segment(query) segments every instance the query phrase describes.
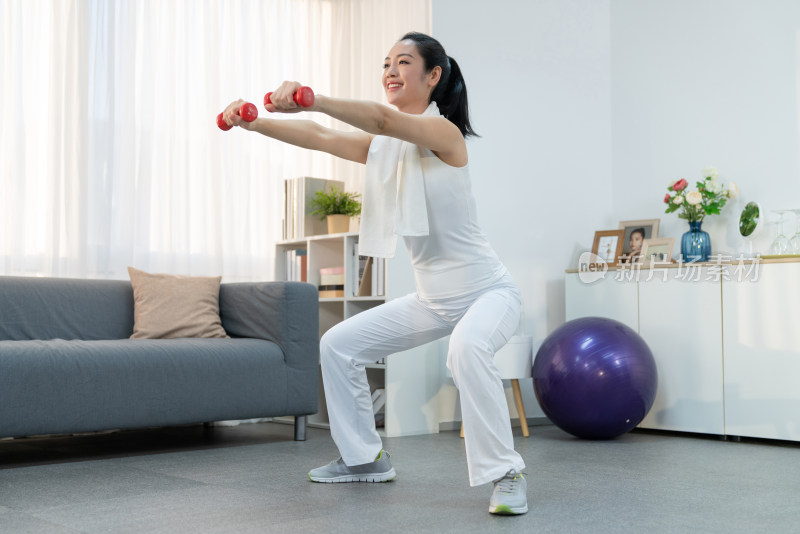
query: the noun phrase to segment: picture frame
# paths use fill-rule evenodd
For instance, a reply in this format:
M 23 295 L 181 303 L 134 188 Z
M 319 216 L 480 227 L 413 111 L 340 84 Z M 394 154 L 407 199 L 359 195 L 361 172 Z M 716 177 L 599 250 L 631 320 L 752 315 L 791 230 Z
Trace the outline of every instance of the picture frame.
M 619 263 L 639 263 L 639 258 L 641 254 L 641 248 L 644 240 L 658 238 L 660 219 L 647 219 L 643 220 L 634 220 L 620 221 L 619 228 L 624 230 L 623 247 Z
M 605 230 L 595 231 L 592 249 L 592 253 L 605 261 L 609 265 L 616 266 L 622 253 L 624 233 L 622 228 L 617 230 Z
M 673 262 L 672 258 L 675 241 L 674 237 L 665 238 L 646 239 L 642 246 L 641 261 L 648 264 L 669 264 Z

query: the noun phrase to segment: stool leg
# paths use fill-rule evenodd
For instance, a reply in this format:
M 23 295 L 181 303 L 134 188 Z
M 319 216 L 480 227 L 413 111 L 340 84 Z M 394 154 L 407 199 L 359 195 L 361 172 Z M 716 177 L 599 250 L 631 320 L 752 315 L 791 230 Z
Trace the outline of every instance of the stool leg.
M 463 438 L 464 438 L 464 432 L 463 421 L 461 424 L 460 437 Z
M 523 435 L 525 437 L 529 437 L 529 431 L 528 426 L 521 395 L 521 392 L 518 379 L 512 379 L 510 380 L 512 387 L 514 396 L 517 410 L 519 414 Z

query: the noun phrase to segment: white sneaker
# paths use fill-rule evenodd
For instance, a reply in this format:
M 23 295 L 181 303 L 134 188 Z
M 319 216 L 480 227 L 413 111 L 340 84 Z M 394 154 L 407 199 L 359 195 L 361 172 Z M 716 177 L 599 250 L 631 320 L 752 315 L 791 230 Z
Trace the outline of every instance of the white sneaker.
M 387 482 L 396 479 L 396 473 L 391 464 L 388 451 L 381 450 L 377 458 L 372 462 L 355 466 L 347 466 L 341 457 L 325 466 L 313 469 L 308 474 L 309 479 L 315 482 L 333 483 L 356 482 Z
M 526 492 L 527 492 L 527 483 L 524 474 L 519 473 L 512 469 L 503 477 L 495 481 L 493 493 L 491 497 L 489 510 L 491 514 L 506 515 L 514 515 L 527 513 L 528 510 Z

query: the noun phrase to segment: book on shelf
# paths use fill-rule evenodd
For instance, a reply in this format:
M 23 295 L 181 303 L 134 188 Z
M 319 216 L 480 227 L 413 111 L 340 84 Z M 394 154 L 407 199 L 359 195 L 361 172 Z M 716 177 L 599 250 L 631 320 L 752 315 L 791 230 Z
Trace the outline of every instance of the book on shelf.
M 314 197 L 316 192 L 334 186 L 344 190 L 344 181 L 307 177 L 288 178 L 284 182 L 284 214 L 282 224 L 284 240 L 291 240 L 302 239 L 309 236 L 327 234 L 327 223 L 311 213 L 310 201 Z
M 356 296 L 372 296 L 372 267 L 373 257 L 366 257 L 364 269 L 361 273 L 357 294 Z
M 344 297 L 344 285 L 318 285 L 320 299 L 321 298 L 331 298 Z
M 376 258 L 360 255 L 358 253 L 358 243 L 355 243 L 353 248 L 352 263 L 352 278 L 353 296 L 367 297 L 374 296 L 385 296 L 385 278 L 386 262 L 385 258 Z
M 307 282 L 307 249 L 292 249 L 284 251 L 285 277 L 285 281 L 296 281 Z
M 358 243 L 356 242 L 353 247 L 353 251 L 351 259 L 351 268 L 350 270 L 352 279 L 351 280 L 352 296 L 359 296 L 359 291 L 365 268 L 366 268 L 367 256 L 358 255 Z
M 372 296 L 385 296 L 385 274 L 386 262 L 385 258 L 373 258 L 373 270 L 372 275 L 373 279 L 372 288 Z
M 372 393 L 373 411 L 376 427 L 383 427 L 385 423 L 385 406 L 386 398 L 385 389 L 381 388 L 377 388 Z
M 386 397 L 384 388 L 376 388 L 371 394 L 373 405 L 373 413 L 378 413 L 382 411 L 385 405 Z
M 329 267 L 320 269 L 320 285 L 340 285 L 344 286 L 344 266 L 340 267 Z

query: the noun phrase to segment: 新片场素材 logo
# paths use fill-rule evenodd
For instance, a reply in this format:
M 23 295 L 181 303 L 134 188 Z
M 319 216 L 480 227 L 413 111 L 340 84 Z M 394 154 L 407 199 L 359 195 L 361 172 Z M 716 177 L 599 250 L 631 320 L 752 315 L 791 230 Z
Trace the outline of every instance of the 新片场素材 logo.
M 603 258 L 591 252 L 585 252 L 580 255 L 578 263 L 578 271 L 579 279 L 585 283 L 591 283 L 603 278 L 608 270 L 608 264 Z

